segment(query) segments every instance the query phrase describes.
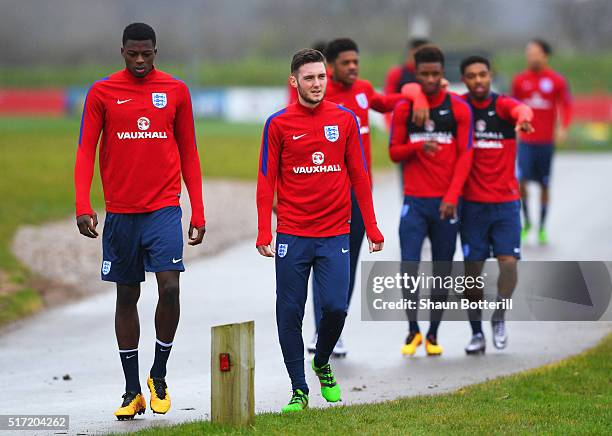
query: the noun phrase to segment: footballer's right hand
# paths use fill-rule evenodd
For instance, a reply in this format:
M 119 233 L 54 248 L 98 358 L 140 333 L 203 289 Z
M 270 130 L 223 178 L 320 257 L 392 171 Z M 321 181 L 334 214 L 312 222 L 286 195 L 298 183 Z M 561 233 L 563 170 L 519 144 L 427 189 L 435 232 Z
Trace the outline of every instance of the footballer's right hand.
M 77 216 L 76 223 L 80 233 L 85 236 L 90 238 L 94 238 L 98 237 L 98 233 L 96 229 L 98 222 L 97 214 L 93 211 L 91 215 L 86 214 Z
M 265 257 L 274 257 L 275 252 L 271 244 L 267 244 L 269 245 L 259 245 L 256 247 L 260 255 L 264 256 Z

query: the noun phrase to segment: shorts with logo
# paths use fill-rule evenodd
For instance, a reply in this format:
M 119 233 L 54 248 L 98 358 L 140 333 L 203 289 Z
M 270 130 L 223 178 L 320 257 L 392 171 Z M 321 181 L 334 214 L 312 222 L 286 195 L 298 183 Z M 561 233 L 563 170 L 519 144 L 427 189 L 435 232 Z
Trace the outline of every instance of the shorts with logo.
M 432 198 L 409 196 L 405 196 L 401 214 L 399 231 L 402 261 L 420 261 L 422 245 L 425 238 L 429 237 L 432 250 L 432 261 L 452 261 L 454 255 L 459 227 L 459 219 L 447 219 L 441 220 L 439 209 L 441 202 L 441 197 Z M 460 216 L 461 202 L 458 207 L 458 216 Z
M 531 144 L 519 142 L 518 155 L 518 180 L 528 180 L 540 182 L 543 186 L 548 186 L 550 179 L 553 155 L 554 155 L 554 144 L 550 143 L 544 144 Z
M 464 259 L 470 261 L 482 261 L 492 256 L 495 257 L 503 255 L 513 256 L 520 259 L 520 234 L 521 230 L 520 213 L 520 200 L 495 203 L 487 203 L 467 201 L 463 202 L 461 225 L 461 237 Z
M 101 280 L 115 282 L 121 284 L 135 284 L 145 281 L 145 272 L 180 271 L 185 270 L 182 260 L 183 247 L 182 230 L 181 222 L 182 212 L 179 206 L 170 206 L 148 213 L 107 213 L 103 231 L 103 260 L 101 274 Z

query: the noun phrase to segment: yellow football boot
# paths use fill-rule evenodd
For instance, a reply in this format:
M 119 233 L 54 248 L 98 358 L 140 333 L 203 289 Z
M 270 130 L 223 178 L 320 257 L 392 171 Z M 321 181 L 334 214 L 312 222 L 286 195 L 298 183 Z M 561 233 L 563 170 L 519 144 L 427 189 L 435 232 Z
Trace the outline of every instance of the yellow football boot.
M 437 343 L 437 339 L 436 338 L 432 336 L 428 336 L 425 343 L 426 352 L 428 356 L 437 356 L 442 354 L 443 352 L 443 348 Z
M 146 401 L 141 393 L 127 392 L 122 396 L 123 400 L 122 405 L 114 413 L 118 420 L 122 420 L 133 419 L 136 414 L 144 414 L 146 407 Z
M 411 356 L 415 354 L 417 348 L 422 342 L 422 336 L 420 332 L 415 333 L 410 333 L 406 339 L 405 343 L 401 349 L 401 355 L 407 355 Z
M 171 403 L 166 383 L 164 378 L 151 378 L 149 375 L 147 382 L 151 395 L 150 404 L 151 409 L 154 413 L 161 414 L 165 414 L 170 409 Z

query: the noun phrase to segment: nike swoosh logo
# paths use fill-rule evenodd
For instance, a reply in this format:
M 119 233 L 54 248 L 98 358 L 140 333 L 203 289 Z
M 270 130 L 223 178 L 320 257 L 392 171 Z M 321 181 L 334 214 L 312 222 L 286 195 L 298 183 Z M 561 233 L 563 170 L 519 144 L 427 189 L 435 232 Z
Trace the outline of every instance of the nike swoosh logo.
M 174 264 L 175 264 L 181 261 L 182 259 L 183 258 L 175 259 L 173 257 L 172 262 Z
M 489 111 L 488 114 L 489 116 L 493 116 L 495 115 L 495 111 Z
M 300 135 L 293 135 L 293 140 L 297 140 L 307 135 L 308 134 L 304 134 Z
M 126 359 L 129 359 L 137 355 L 135 353 L 134 355 L 128 356 L 126 356 Z
M 342 253 L 347 253 L 350 251 L 347 249 L 341 249 Z
M 458 218 L 453 218 L 449 220 L 449 223 L 452 224 L 456 224 L 459 220 Z
M 120 105 L 128 102 L 132 100 L 133 99 L 121 100 L 118 99 L 117 102 L 118 105 Z
M 445 115 L 449 113 L 451 111 L 449 110 L 440 110 L 439 113 L 441 115 Z
M 171 350 L 169 348 L 167 349 L 160 348 L 160 351 L 165 352 Z

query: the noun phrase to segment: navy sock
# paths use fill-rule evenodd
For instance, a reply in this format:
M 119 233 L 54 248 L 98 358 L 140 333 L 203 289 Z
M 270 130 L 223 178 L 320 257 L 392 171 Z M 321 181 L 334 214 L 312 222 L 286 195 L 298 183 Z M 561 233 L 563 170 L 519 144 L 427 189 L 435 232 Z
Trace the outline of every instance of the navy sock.
M 540 214 L 540 229 L 543 229 L 545 225 L 545 222 L 547 214 L 547 208 L 548 208 L 547 204 L 543 204 L 541 205 Z
M 522 207 L 523 211 L 525 227 L 530 227 L 531 223 L 530 222 L 528 207 L 528 203 L 527 199 L 523 199 L 521 202 Z
M 473 335 L 480 333 L 482 333 L 482 314 L 480 309 L 468 309 L 468 316 Z
M 417 321 L 409 321 L 409 333 L 416 333 L 420 332 L 419 326 Z
M 155 353 L 154 362 L 152 367 L 150 373 L 151 378 L 165 378 L 166 374 L 166 367 L 167 363 L 173 343 L 165 343 L 157 339 L 155 346 Z
M 138 357 L 138 349 L 134 349 L 132 350 L 119 350 L 120 357 L 126 382 L 125 388 L 126 392 L 134 392 L 139 393 L 141 392 L 141 388 L 139 380 Z
M 432 336 L 435 338 L 437 338 L 437 333 L 440 323 L 440 321 L 434 320 L 436 321 L 431 321 L 430 324 L 426 337 Z

